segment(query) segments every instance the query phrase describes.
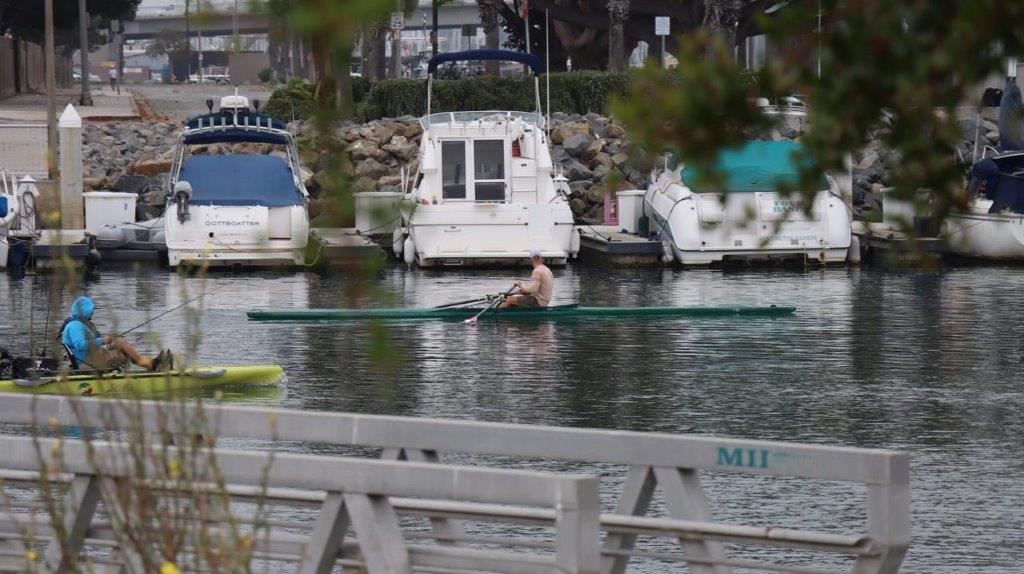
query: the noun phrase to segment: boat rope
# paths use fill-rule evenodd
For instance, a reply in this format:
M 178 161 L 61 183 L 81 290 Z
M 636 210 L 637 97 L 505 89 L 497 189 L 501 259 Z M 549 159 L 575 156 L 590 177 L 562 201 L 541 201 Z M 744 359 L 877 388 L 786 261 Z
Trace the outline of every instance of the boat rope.
M 318 249 L 311 262 L 307 262 L 304 257 L 302 263 L 301 261 L 302 266 L 309 268 L 314 267 L 318 262 L 324 248 L 325 242 L 320 238 Z

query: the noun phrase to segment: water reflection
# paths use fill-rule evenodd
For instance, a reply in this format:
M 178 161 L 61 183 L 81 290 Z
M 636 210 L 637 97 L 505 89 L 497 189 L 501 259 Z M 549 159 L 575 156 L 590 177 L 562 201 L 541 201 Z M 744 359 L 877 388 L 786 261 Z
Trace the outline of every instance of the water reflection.
M 723 273 L 719 271 L 556 269 L 556 301 L 600 305 L 797 305 L 798 313 L 786 318 L 634 320 L 588 320 L 530 323 L 482 322 L 474 326 L 437 322 L 394 324 L 270 324 L 246 322 L 244 310 L 274 307 L 334 307 L 368 303 L 384 306 L 430 306 L 506 289 L 523 271 L 411 271 L 393 266 L 366 281 L 345 274 L 219 273 L 210 279 L 107 265 L 97 278 L 79 281 L 59 293 L 61 318 L 75 295 L 86 291 L 100 302 L 102 327 L 131 327 L 212 287 L 197 318 L 202 336 L 196 359 L 205 363 L 280 362 L 289 374 L 284 396 L 249 397 L 250 402 L 314 409 L 679 432 L 902 449 L 912 452 L 915 538 L 905 572 L 1013 572 L 1022 558 L 1024 483 L 1015 479 L 1024 469 L 1023 335 L 1018 311 L 1023 270 L 985 267 L 933 273 L 889 273 L 870 269 Z M 716 513 L 727 518 L 783 522 L 798 507 L 811 525 L 849 516 L 861 521 L 855 499 L 826 497 L 832 486 L 789 486 L 790 500 L 760 497 L 778 485 L 724 477 L 708 482 Z M 0 275 L 0 345 L 27 349 L 28 308 L 34 308 L 34 338 L 39 341 L 49 288 L 46 276 L 15 281 Z M 189 328 L 186 313 L 172 313 L 140 331 L 139 338 L 177 348 L 187 346 Z

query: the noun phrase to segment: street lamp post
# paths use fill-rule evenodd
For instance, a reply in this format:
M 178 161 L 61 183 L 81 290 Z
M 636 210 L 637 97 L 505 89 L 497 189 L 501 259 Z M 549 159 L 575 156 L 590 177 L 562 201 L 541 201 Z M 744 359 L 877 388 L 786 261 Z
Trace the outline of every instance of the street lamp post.
M 88 15 L 86 7 L 86 0 L 78 0 L 80 44 L 80 72 L 81 88 L 80 105 L 85 106 L 93 106 L 93 101 L 91 95 L 89 78 L 90 74 L 88 38 Z
M 186 73 L 185 82 L 188 83 L 191 75 L 191 43 L 189 23 L 189 10 L 190 0 L 185 0 L 185 24 L 186 46 Z

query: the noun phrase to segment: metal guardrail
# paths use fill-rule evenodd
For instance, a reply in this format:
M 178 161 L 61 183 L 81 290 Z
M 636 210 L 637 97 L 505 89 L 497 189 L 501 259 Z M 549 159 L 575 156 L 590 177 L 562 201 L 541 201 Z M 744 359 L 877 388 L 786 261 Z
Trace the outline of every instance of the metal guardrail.
M 37 177 L 46 177 L 48 173 L 48 163 L 47 128 L 45 124 L 0 124 L 0 167 L 9 172 L 21 176 L 29 175 Z
M 909 456 L 893 451 L 652 433 L 567 428 L 228 406 L 205 406 L 204 410 L 215 436 L 381 448 L 384 459 L 432 463 L 441 461 L 438 452 L 579 461 L 625 465 L 630 468 L 614 512 L 599 517 L 603 536 L 601 573 L 623 573 L 631 556 L 684 561 L 698 574 L 729 574 L 734 567 L 786 572 L 838 572 L 825 568 L 728 557 L 722 543 L 852 555 L 851 573 L 897 573 L 910 541 L 909 482 Z M 745 526 L 714 521 L 700 475 L 703 470 L 860 483 L 866 486 L 866 525 L 860 534 L 847 535 L 763 526 Z M 119 427 L 127 424 L 111 412 L 110 402 L 101 400 L 0 394 L 0 422 L 24 422 L 26 413 L 35 412 L 36 420 L 71 426 Z M 557 523 L 557 516 L 537 509 L 467 508 L 447 502 L 427 505 L 403 497 L 391 500 L 397 512 L 431 517 L 435 537 L 462 546 L 473 538 L 465 532 L 463 520 L 510 520 L 544 524 Z M 145 427 L 156 428 L 157 421 L 174 424 L 166 415 L 167 403 L 134 400 L 131 407 Z M 654 554 L 634 549 L 637 535 L 649 535 L 678 540 L 683 552 Z M 669 517 L 646 517 L 656 490 L 660 488 Z M 294 492 L 272 492 L 267 494 L 296 501 Z M 236 497 L 256 496 L 243 488 L 231 491 Z M 320 495 L 313 495 L 306 503 L 321 504 Z M 173 433 L 190 430 L 169 428 Z

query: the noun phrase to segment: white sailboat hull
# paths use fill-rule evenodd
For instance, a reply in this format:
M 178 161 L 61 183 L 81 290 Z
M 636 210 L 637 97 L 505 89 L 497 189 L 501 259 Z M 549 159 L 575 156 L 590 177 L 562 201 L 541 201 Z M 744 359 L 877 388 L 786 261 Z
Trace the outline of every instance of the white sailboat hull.
M 963 257 L 992 260 L 1015 261 L 1024 261 L 1024 214 L 1011 213 L 1001 214 L 991 214 L 981 212 L 950 214 L 944 222 L 944 232 L 948 238 L 947 253 Z

